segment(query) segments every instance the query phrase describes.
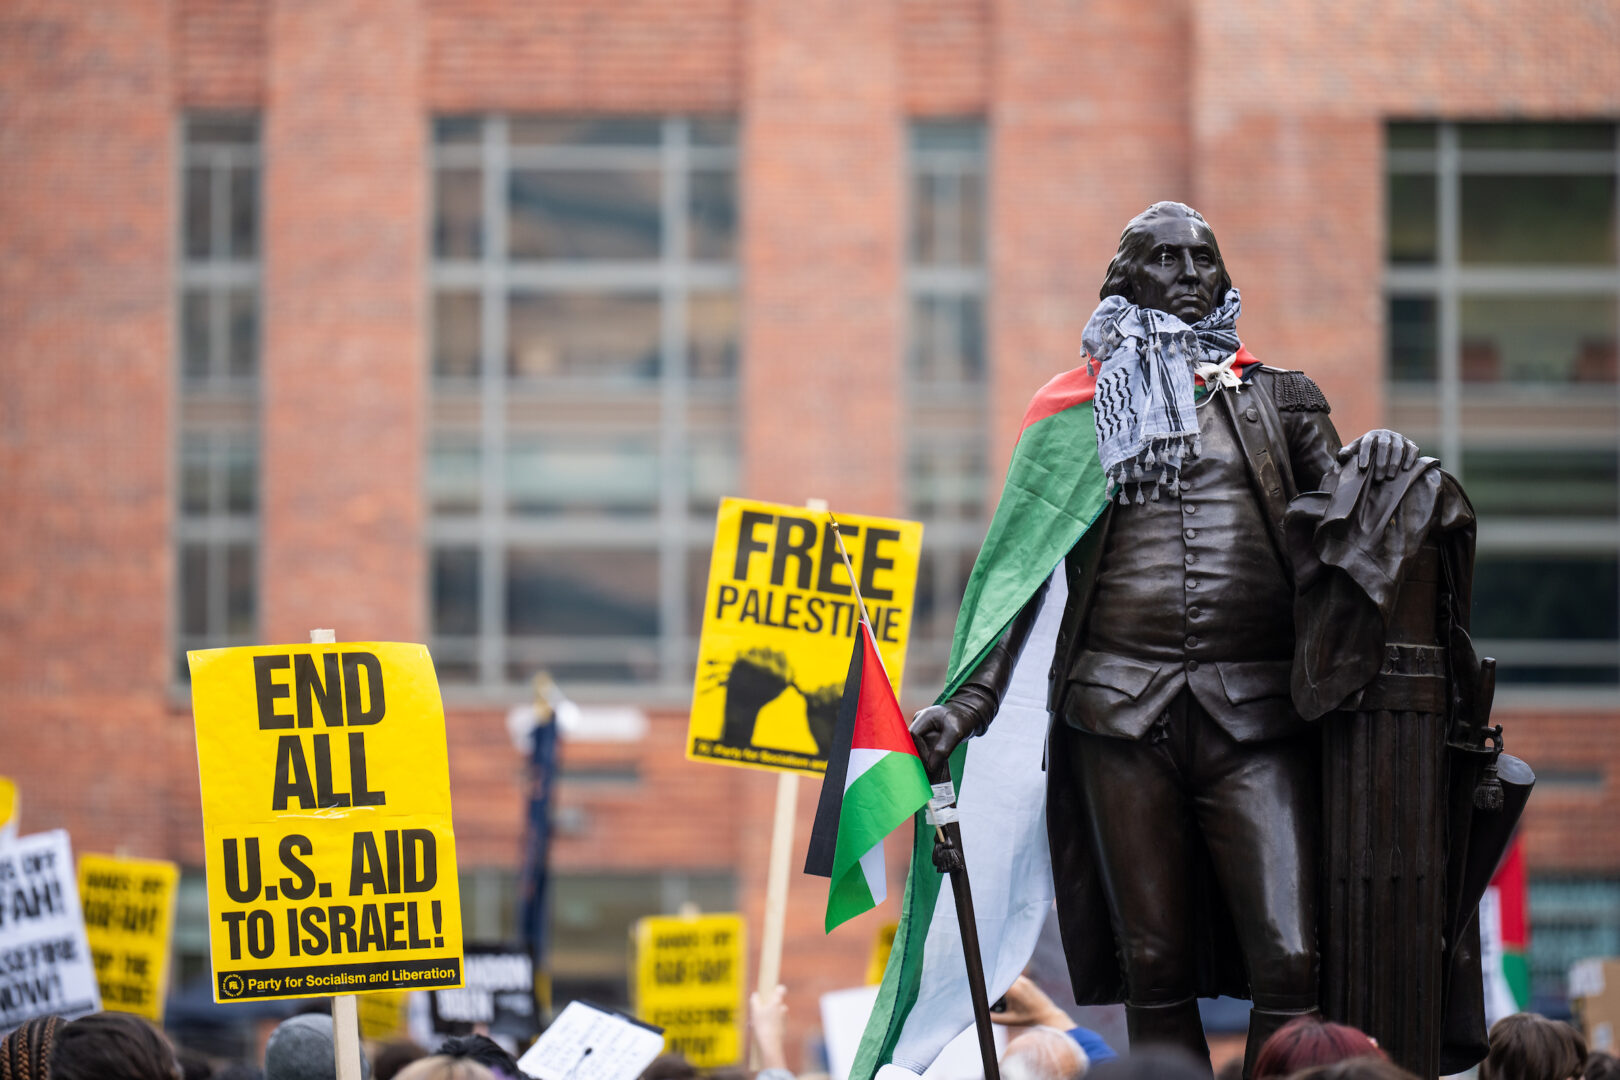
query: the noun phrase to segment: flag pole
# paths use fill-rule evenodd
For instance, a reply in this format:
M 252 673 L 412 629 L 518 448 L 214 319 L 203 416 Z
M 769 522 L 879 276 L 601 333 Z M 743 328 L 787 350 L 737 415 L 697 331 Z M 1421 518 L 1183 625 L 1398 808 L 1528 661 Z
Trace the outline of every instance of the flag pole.
M 948 821 L 935 822 L 935 841 L 934 860 L 936 869 L 950 876 L 966 963 L 970 994 L 985 1080 L 1000 1080 L 999 1070 L 973 902 L 953 799 Z M 829 511 L 828 516 L 837 548 L 846 570 L 861 616 L 861 622 L 870 632 L 871 624 L 836 518 Z M 941 785 L 951 784 L 947 762 L 938 776 L 930 774 L 929 781 L 938 792 Z M 935 819 L 932 802 L 929 809 L 930 820 Z

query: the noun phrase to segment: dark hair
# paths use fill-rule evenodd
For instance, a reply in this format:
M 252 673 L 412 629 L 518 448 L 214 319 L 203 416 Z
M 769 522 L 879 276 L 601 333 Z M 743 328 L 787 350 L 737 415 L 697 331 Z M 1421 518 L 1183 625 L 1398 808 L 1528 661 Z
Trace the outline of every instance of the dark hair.
M 1413 1074 L 1383 1057 L 1360 1056 L 1310 1068 L 1294 1074 L 1293 1080 L 1419 1080 Z
M 1272 1034 L 1261 1047 L 1255 1059 L 1253 1080 L 1285 1076 L 1315 1066 L 1324 1065 L 1364 1056 L 1384 1058 L 1385 1054 L 1370 1037 L 1353 1027 L 1325 1021 L 1315 1016 L 1301 1016 L 1287 1023 Z
M 203 1054 L 191 1048 L 176 1048 L 176 1056 L 184 1080 L 210 1080 L 216 1074 L 212 1062 Z
M 264 1080 L 264 1072 L 255 1066 L 244 1063 L 234 1063 L 224 1067 L 213 1075 L 212 1080 Z
M 181 1073 L 172 1047 L 164 1036 L 143 1019 L 128 1013 L 100 1012 L 75 1020 L 62 1028 L 51 1056 L 51 1080 L 179 1080 Z
M 1208 1080 L 1210 1073 L 1207 1063 L 1200 1063 L 1185 1051 L 1175 1047 L 1159 1045 L 1131 1052 L 1122 1057 L 1098 1065 L 1086 1072 L 1087 1080 L 1201 1080 Z
M 12 1031 L 0 1041 L 0 1080 L 49 1080 L 51 1055 L 64 1023 L 60 1016 L 48 1015 L 29 1020 Z
M 453 1058 L 468 1059 L 511 1077 L 522 1077 L 526 1075 L 519 1068 L 514 1057 L 496 1042 L 485 1035 L 466 1035 L 446 1038 L 437 1051 L 438 1055 Z
M 1479 1070 L 1480 1080 L 1568 1080 L 1581 1074 L 1588 1053 L 1584 1037 L 1567 1023 L 1551 1020 L 1537 1013 L 1518 1013 L 1499 1020 L 1490 1030 L 1488 1055 Z
M 1582 1070 L 1583 1080 L 1620 1080 L 1620 1059 L 1609 1053 L 1602 1051 L 1592 1051 L 1587 1057 Z
M 407 1065 L 428 1055 L 428 1050 L 412 1042 L 404 1040 L 391 1040 L 380 1045 L 372 1059 L 372 1080 L 390 1080 Z
M 637 1080 L 695 1080 L 699 1075 L 697 1068 L 681 1053 L 667 1053 L 658 1056 L 645 1069 Z
M 1130 281 L 1130 274 L 1140 266 L 1151 252 L 1152 237 L 1148 227 L 1163 218 L 1180 218 L 1193 221 L 1204 227 L 1220 273 L 1213 299 L 1216 307 L 1223 302 L 1232 283 L 1212 230 L 1198 211 L 1182 203 L 1171 201 L 1162 201 L 1152 205 L 1128 222 L 1121 235 L 1117 251 L 1106 270 L 1104 282 L 1099 292 L 1099 300 L 1117 294 L 1134 303 L 1135 299 Z

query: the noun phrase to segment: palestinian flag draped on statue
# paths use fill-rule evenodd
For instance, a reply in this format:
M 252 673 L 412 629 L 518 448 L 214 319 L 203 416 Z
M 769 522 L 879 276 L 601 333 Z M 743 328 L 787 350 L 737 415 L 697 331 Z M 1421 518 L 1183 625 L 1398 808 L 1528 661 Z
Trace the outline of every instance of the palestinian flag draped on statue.
M 985 735 L 967 740 L 951 757 L 965 860 L 974 884 L 975 914 L 990 1001 L 1004 995 L 1030 958 L 1054 897 L 1045 821 L 1044 751 L 1049 719 L 1045 706 L 1049 667 L 1066 592 L 1063 559 L 1098 519 L 1110 494 L 1097 452 L 1093 405 L 1096 377 L 1086 364 L 1056 377 L 1038 392 L 1027 408 L 996 511 L 966 587 L 954 634 L 942 702 L 966 679 L 1024 606 L 1046 584 L 1041 608 L 996 718 Z M 881 1067 L 922 1073 L 948 1042 L 973 1024 L 962 946 L 952 897 L 932 863 L 933 829 L 918 817 L 911 865 L 900 920 L 877 999 L 848 1080 L 871 1080 Z M 1240 372 L 1259 361 L 1241 348 L 1232 367 Z
M 831 877 L 825 923 L 826 931 L 880 904 L 886 897 L 886 871 L 882 841 L 927 803 L 931 793 L 923 763 L 918 756 L 874 642 L 870 625 L 863 618 L 859 625 L 811 840 L 806 872 Z

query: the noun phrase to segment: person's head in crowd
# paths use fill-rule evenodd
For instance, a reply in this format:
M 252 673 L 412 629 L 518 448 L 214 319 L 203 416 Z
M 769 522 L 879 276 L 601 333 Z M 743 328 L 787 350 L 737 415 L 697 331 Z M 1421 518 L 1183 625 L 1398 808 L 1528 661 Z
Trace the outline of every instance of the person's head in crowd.
M 13 1030 L 0 1041 L 0 1080 L 22 1080 L 28 1078 L 48 1079 L 52 1051 L 61 1029 L 66 1024 L 60 1016 L 48 1015 L 29 1020 Z
M 1264 1080 L 1271 1077 L 1284 1077 L 1308 1068 L 1364 1056 L 1384 1058 L 1385 1054 L 1369 1036 L 1350 1026 L 1329 1022 L 1313 1016 L 1303 1016 L 1289 1022 L 1272 1034 L 1263 1045 L 1255 1059 L 1252 1080 Z
M 1196 1060 L 1184 1050 L 1169 1046 L 1150 1046 L 1138 1051 L 1134 1051 L 1113 1061 L 1101 1063 L 1087 1073 L 1087 1080 L 1210 1080 L 1210 1071 L 1207 1063 Z
M 244 1063 L 233 1063 L 222 1068 L 214 1074 L 211 1080 L 264 1080 L 264 1072 L 255 1066 Z
M 382 1043 L 375 1051 L 372 1062 L 373 1080 L 393 1080 L 407 1065 L 428 1055 L 428 1051 L 415 1043 L 405 1040 L 393 1040 Z
M 1219 1069 L 1215 1070 L 1215 1080 L 1243 1080 L 1243 1057 L 1240 1053 L 1228 1059 Z
M 332 1017 L 317 1013 L 306 1013 L 291 1017 L 279 1025 L 272 1033 L 266 1045 L 264 1070 L 266 1080 L 336 1080 Z M 362 1051 L 361 1058 L 362 1076 L 370 1078 L 370 1066 Z
M 1000 1059 L 1000 1070 L 1003 1080 L 1079 1080 L 1089 1066 L 1087 1056 L 1076 1041 L 1065 1031 L 1045 1026 L 1035 1026 L 1009 1041 Z
M 176 1048 L 176 1055 L 184 1080 L 211 1080 L 215 1071 L 212 1063 L 207 1056 L 189 1048 Z
M 655 1058 L 645 1069 L 638 1080 L 697 1080 L 699 1072 L 695 1066 L 680 1053 L 666 1053 Z
M 497 1073 L 469 1057 L 453 1057 L 440 1054 L 418 1059 L 408 1064 L 396 1075 L 395 1080 L 496 1080 Z
M 1582 1075 L 1588 1049 L 1583 1036 L 1567 1023 L 1551 1020 L 1537 1013 L 1518 1013 L 1499 1020 L 1490 1030 L 1488 1055 L 1479 1068 L 1479 1080 L 1578 1080 Z
M 704 1080 L 749 1080 L 751 1074 L 745 1069 L 740 1066 L 723 1066 L 709 1069 L 704 1075 Z
M 145 1020 L 128 1013 L 99 1012 L 62 1025 L 51 1053 L 49 1076 L 54 1080 L 181 1080 L 181 1070 L 173 1048 L 166 1038 Z
M 1384 1057 L 1360 1056 L 1306 1069 L 1295 1074 L 1290 1080 L 1419 1080 L 1414 1075 Z
M 1583 1067 L 1582 1080 L 1620 1080 L 1620 1058 L 1603 1051 L 1593 1051 L 1587 1057 Z
M 522 1073 L 514 1057 L 490 1037 L 475 1034 L 446 1038 L 435 1053 L 439 1056 L 476 1062 L 501 1077 L 519 1080 L 527 1074 Z

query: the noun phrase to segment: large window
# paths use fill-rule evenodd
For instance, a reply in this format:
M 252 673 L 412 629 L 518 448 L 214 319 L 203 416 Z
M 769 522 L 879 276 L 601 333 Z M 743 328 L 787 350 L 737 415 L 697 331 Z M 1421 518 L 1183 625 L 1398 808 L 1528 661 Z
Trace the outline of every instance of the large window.
M 1567 1010 L 1567 975 L 1573 963 L 1585 959 L 1620 955 L 1620 878 L 1545 874 L 1532 876 L 1529 882 L 1531 1009 L 1557 1014 Z
M 1615 688 L 1620 684 L 1620 353 L 1620 213 L 1616 213 L 1620 146 L 1614 124 L 1400 124 L 1390 127 L 1388 152 L 1387 337 L 1394 426 L 1416 439 L 1464 481 L 1480 518 L 1473 632 L 1482 653 L 1498 657 L 1505 684 Z
M 184 119 L 177 347 L 180 388 L 176 524 L 176 678 L 187 680 L 187 649 L 249 644 L 255 640 L 257 615 L 258 403 L 260 280 L 259 261 L 260 203 L 258 130 L 255 119 L 231 116 L 194 115 Z
M 965 584 L 983 534 L 988 512 L 987 203 L 986 130 L 982 120 L 912 122 L 909 131 L 909 198 L 907 260 L 908 317 L 904 383 L 907 396 L 907 512 L 925 523 L 913 638 L 909 652 L 907 685 L 935 691 L 942 685 L 953 627 Z
M 430 594 L 434 651 L 442 678 L 496 690 L 522 684 L 543 667 L 575 690 L 632 684 L 670 695 L 689 693 L 715 507 L 736 485 L 739 340 L 735 123 L 725 118 L 443 117 L 434 123 L 432 419 L 427 492 L 431 513 Z

